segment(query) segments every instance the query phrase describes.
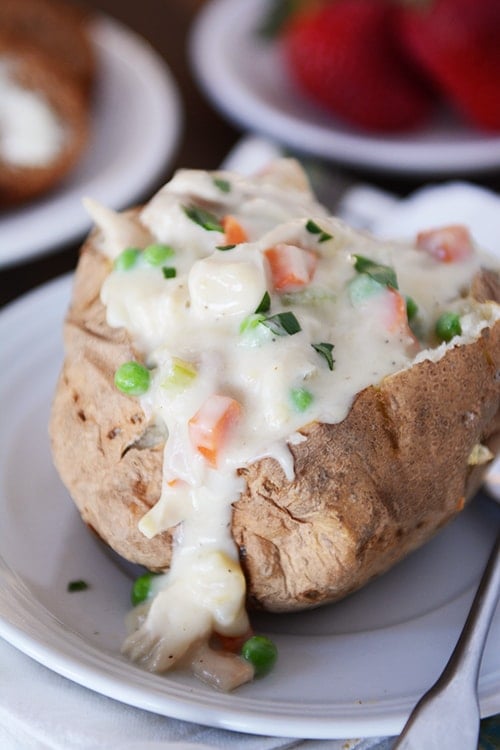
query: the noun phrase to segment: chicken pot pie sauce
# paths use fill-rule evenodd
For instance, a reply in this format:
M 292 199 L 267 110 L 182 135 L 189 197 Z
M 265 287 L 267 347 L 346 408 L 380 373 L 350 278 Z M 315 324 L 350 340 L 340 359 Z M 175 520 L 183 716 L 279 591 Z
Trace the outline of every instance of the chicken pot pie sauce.
M 444 263 L 418 247 L 378 241 L 352 230 L 316 203 L 297 164 L 284 159 L 253 179 L 222 172 L 180 171 L 144 208 L 127 244 L 127 219 L 88 204 L 102 230 L 101 249 L 115 260 L 128 245 L 141 242 L 135 263 L 129 268 L 114 267 L 105 281 L 101 294 L 110 327 L 125 326 L 151 374 L 150 388 L 139 400 L 151 424 L 159 424 L 168 436 L 164 450 L 162 497 L 140 521 L 140 529 L 148 538 L 170 527 L 177 528 L 171 569 L 156 579 L 154 599 L 139 609 L 140 618 L 123 649 L 150 669 L 162 671 L 184 659 L 194 644 L 208 640 L 212 631 L 236 637 L 249 629 L 245 608 L 245 583 L 231 535 L 231 508 L 244 486 L 237 470 L 267 455 L 277 460 L 290 480 L 294 470 L 289 444 L 304 439 L 299 430 L 311 421 L 338 422 L 346 417 L 356 393 L 423 358 L 440 358 L 448 347 L 468 341 L 499 317 L 497 305 L 473 303 L 464 293 L 482 261 L 473 247 L 462 259 Z M 434 335 L 435 322 L 444 310 L 458 315 L 462 331 L 448 343 L 439 344 Z M 166 257 L 159 265 L 147 260 L 152 244 L 160 245 Z M 408 297 L 418 306 L 410 326 Z

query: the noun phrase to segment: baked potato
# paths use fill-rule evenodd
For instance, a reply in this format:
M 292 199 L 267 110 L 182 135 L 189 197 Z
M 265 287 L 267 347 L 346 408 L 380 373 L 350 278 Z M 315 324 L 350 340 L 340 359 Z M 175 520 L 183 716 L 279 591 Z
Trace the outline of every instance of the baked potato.
M 82 248 L 65 329 L 65 360 L 53 403 L 50 430 L 55 465 L 87 525 L 120 555 L 155 571 L 167 571 L 139 629 L 126 644 L 126 651 L 151 669 L 164 670 L 213 631 L 232 637 L 247 632 L 246 607 L 284 612 L 313 607 L 346 597 L 429 539 L 472 499 L 494 454 L 500 431 L 500 280 L 493 261 L 480 255 L 463 226 L 423 232 L 413 245 L 377 241 L 331 217 L 315 201 L 297 165 L 285 159 L 251 180 L 222 172 L 210 174 L 182 170 L 146 207 L 117 215 L 95 204 L 88 205 L 98 225 Z M 173 631 L 161 634 L 159 598 L 175 594 L 176 581 L 186 589 L 205 577 L 190 599 L 212 613 L 185 643 L 165 647 Z M 146 388 L 125 391 L 115 373 L 132 361 L 147 379 Z M 239 584 L 213 607 L 204 586 L 226 591 L 219 561 Z M 200 561 L 198 546 L 220 555 L 216 566 Z M 198 550 L 186 573 L 179 561 Z M 226 401 L 210 402 L 213 392 Z M 165 303 L 166 286 L 173 292 Z

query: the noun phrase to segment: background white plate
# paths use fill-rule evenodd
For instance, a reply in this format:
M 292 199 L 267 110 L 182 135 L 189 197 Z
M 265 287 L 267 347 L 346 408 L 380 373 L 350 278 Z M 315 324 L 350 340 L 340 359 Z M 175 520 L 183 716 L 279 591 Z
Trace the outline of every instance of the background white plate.
M 315 107 L 299 94 L 287 75 L 277 44 L 269 43 L 259 38 L 255 31 L 263 17 L 268 0 L 212 0 L 203 7 L 193 31 L 191 42 L 191 57 L 194 70 L 202 87 L 218 108 L 239 125 L 268 136 L 294 149 L 356 166 L 398 173 L 409 173 L 417 175 L 446 175 L 496 169 L 500 166 L 500 136 L 484 135 L 459 123 L 449 114 L 441 113 L 425 128 L 407 136 L 370 136 L 350 129 Z
M 165 171 L 175 151 L 180 134 L 181 118 L 181 104 L 176 85 L 166 65 L 156 52 L 140 37 L 112 19 L 99 16 L 92 24 L 92 38 L 97 58 L 97 70 L 91 140 L 79 164 L 64 183 L 44 198 L 15 210 L 0 212 L 0 268 L 57 249 L 61 244 L 82 238 L 91 227 L 91 222 L 82 205 L 82 197 L 89 196 L 114 209 L 124 208 L 145 195 Z
M 65 276 L 27 295 L 0 313 L 1 361 L 10 365 L 0 368 L 0 515 L 0 636 L 46 666 L 78 683 L 123 702 L 159 713 L 198 723 L 257 734 L 314 738 L 330 738 L 394 734 L 401 729 L 414 703 L 440 673 L 456 641 L 500 521 L 500 506 L 483 497 L 428 545 L 362 591 L 339 604 L 303 614 L 255 617 L 254 624 L 277 641 L 280 659 L 272 674 L 229 695 L 217 693 L 185 674 L 149 675 L 125 660 L 119 653 L 131 584 L 126 571 L 86 529 L 57 477 L 51 461 L 47 432 L 50 403 L 62 357 L 61 322 L 69 299 L 70 279 Z M 480 697 L 483 716 L 500 711 L 500 612 L 496 612 L 480 675 Z M 87 591 L 69 594 L 66 590 L 68 580 L 84 579 L 91 585 Z

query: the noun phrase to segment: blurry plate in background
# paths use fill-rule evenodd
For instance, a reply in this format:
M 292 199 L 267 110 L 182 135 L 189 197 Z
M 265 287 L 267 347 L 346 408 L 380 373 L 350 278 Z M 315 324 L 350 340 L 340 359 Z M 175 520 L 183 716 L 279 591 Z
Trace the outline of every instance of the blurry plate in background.
M 180 133 L 181 105 L 176 86 L 165 63 L 143 39 L 112 19 L 99 16 L 93 23 L 91 33 L 97 58 L 96 90 L 94 95 L 91 140 L 78 166 L 56 190 L 36 202 L 0 213 L 0 268 L 56 250 L 60 245 L 81 239 L 91 227 L 91 221 L 82 205 L 82 197 L 89 196 L 114 209 L 121 209 L 145 196 L 160 178 L 174 154 Z
M 211 0 L 201 11 L 193 30 L 190 49 L 193 68 L 204 91 L 224 114 L 241 126 L 268 136 L 293 149 L 355 166 L 395 173 L 405 173 L 423 176 L 460 174 L 500 168 L 500 136 L 484 135 L 457 122 L 451 115 L 439 114 L 427 127 L 409 135 L 385 136 L 367 135 L 351 130 L 310 103 L 298 93 L 287 75 L 277 44 L 258 38 L 257 29 L 270 0 Z

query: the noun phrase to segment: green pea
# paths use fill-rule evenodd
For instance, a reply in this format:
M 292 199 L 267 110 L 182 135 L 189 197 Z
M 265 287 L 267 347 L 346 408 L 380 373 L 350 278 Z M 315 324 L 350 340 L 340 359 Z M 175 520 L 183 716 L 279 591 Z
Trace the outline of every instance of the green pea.
M 129 270 L 134 267 L 141 253 L 140 249 L 133 247 L 129 247 L 124 250 L 120 255 L 118 255 L 114 262 L 114 269 L 117 270 L 125 271 Z
M 444 312 L 439 318 L 436 323 L 435 330 L 437 336 L 440 341 L 449 342 L 453 337 L 462 333 L 460 318 L 458 314 L 451 312 Z
M 256 635 L 248 639 L 243 645 L 241 651 L 241 656 L 253 665 L 256 676 L 262 676 L 268 673 L 273 667 L 276 662 L 278 654 L 277 647 L 270 639 L 265 636 Z
M 151 597 L 152 593 L 152 582 L 155 574 L 151 572 L 147 572 L 139 577 L 135 580 L 131 590 L 131 601 L 133 606 L 136 606 Z
M 174 250 L 170 246 L 159 243 L 155 243 L 147 246 L 143 252 L 143 257 L 146 262 L 153 266 L 162 266 L 166 260 L 172 258 L 175 254 Z
M 312 403 L 314 398 L 313 394 L 305 388 L 295 388 L 291 390 L 290 395 L 291 400 L 294 407 L 297 411 L 302 412 L 306 411 Z
M 117 388 L 122 392 L 128 395 L 132 395 L 136 396 L 141 395 L 148 390 L 150 383 L 150 371 L 143 365 L 135 361 L 131 361 L 123 364 L 119 367 L 115 373 L 114 381 Z

